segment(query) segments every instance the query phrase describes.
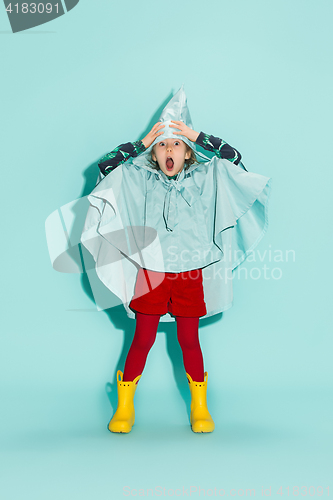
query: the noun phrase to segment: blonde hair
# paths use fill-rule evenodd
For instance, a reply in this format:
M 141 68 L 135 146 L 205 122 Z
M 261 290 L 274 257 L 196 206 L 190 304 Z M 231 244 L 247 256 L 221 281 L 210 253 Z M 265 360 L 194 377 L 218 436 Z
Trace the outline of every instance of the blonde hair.
M 194 152 L 192 148 L 185 143 L 184 143 L 186 147 L 186 152 L 187 152 L 191 151 L 191 155 L 189 159 L 185 159 L 185 165 L 184 169 L 187 170 L 192 164 L 197 163 L 197 160 Z M 153 169 L 160 170 L 160 168 L 157 162 L 153 160 L 152 155 L 153 151 L 155 146 L 154 146 L 151 151 L 150 155 L 148 159 L 149 162 Z

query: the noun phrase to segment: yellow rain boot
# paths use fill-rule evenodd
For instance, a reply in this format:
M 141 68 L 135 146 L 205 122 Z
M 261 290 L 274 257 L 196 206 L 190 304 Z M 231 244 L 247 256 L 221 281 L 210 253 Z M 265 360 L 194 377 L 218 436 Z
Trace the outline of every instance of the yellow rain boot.
M 111 432 L 126 433 L 130 432 L 135 421 L 135 413 L 133 400 L 137 385 L 136 385 L 142 375 L 137 376 L 133 381 L 123 381 L 123 374 L 119 369 L 117 372 L 118 406 L 116 411 L 108 425 L 108 428 Z
M 208 373 L 206 371 L 204 374 L 204 382 L 197 382 L 193 381 L 190 375 L 186 373 L 188 379 L 191 395 L 191 408 L 190 421 L 193 432 L 200 432 L 205 433 L 214 431 L 215 426 L 214 422 L 207 408 L 207 402 L 206 398 L 207 388 Z

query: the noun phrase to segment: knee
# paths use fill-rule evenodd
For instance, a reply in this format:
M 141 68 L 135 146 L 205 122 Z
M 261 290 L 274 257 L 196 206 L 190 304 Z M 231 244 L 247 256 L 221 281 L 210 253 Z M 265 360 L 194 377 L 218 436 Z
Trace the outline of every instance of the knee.
M 177 335 L 178 341 L 182 349 L 191 350 L 200 348 L 198 326 L 199 322 L 199 318 L 191 318 L 177 317 Z
M 133 340 L 132 345 L 135 349 L 146 351 L 150 350 L 153 345 L 155 341 L 156 336 L 156 332 L 155 334 L 149 335 L 135 335 Z
M 178 341 L 182 350 L 195 350 L 199 348 L 200 348 L 200 344 L 199 339 L 197 334 L 190 336 L 187 335 L 185 338 L 184 336 L 177 334 Z

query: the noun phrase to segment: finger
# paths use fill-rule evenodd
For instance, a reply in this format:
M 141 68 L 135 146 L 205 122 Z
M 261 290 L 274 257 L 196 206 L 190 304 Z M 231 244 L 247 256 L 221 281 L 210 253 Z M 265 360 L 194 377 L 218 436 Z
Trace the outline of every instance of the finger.
M 151 132 L 155 132 L 158 128 L 160 128 L 161 123 L 157 123 L 152 127 Z
M 155 138 L 157 135 L 160 135 L 164 133 L 164 130 L 160 131 L 162 130 L 158 129 L 153 132 L 152 133 L 152 134 Z
M 154 128 L 155 128 L 155 132 L 159 130 L 160 130 L 166 126 L 162 123 L 158 124 L 156 124 Z

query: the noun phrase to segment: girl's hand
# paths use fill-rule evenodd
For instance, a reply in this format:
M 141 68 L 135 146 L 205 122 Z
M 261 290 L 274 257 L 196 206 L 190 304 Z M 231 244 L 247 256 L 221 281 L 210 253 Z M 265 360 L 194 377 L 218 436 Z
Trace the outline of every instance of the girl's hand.
M 165 127 L 165 125 L 161 122 L 157 122 L 153 127 L 149 133 L 142 139 L 142 143 L 143 143 L 146 149 L 151 145 L 158 136 L 162 135 L 164 131 L 160 131 L 161 129 Z
M 175 128 L 180 130 L 180 132 L 172 132 L 176 135 L 182 135 L 190 140 L 190 141 L 195 142 L 197 138 L 199 135 L 199 133 L 190 128 L 184 123 L 182 121 L 178 121 L 170 120 L 173 121 L 171 122 L 177 124 L 175 125 L 170 125 L 170 127 Z

